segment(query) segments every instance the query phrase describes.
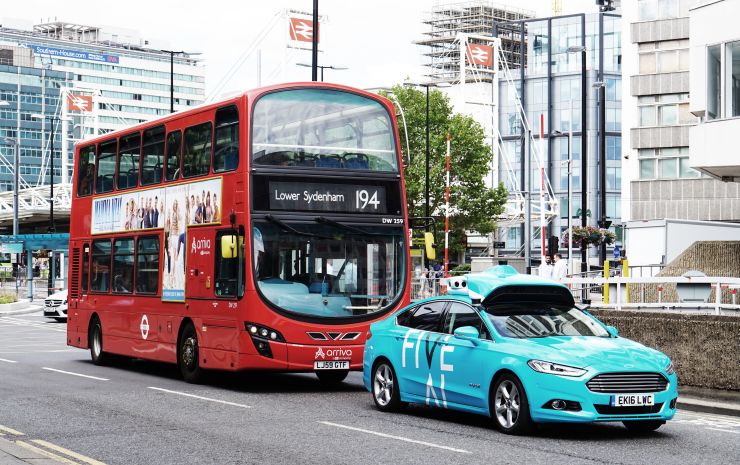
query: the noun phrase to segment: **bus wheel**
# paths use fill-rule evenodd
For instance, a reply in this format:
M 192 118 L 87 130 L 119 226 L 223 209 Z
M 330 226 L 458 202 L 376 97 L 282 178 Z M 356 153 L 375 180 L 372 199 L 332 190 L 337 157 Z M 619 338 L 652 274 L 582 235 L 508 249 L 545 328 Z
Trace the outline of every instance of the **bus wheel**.
M 183 331 L 178 346 L 178 364 L 183 378 L 186 382 L 193 383 L 198 383 L 202 377 L 202 370 L 199 364 L 199 354 L 197 334 L 192 324 L 188 324 Z
M 328 370 L 326 371 L 317 371 L 315 372 L 321 384 L 328 386 L 330 386 L 338 384 L 345 380 L 348 375 L 349 371 L 347 370 Z
M 90 348 L 90 352 L 92 361 L 95 365 L 103 365 L 107 363 L 109 359 L 109 357 L 107 353 L 103 351 L 103 341 L 102 326 L 98 317 L 94 316 L 90 326 L 90 329 L 88 333 L 88 344 Z

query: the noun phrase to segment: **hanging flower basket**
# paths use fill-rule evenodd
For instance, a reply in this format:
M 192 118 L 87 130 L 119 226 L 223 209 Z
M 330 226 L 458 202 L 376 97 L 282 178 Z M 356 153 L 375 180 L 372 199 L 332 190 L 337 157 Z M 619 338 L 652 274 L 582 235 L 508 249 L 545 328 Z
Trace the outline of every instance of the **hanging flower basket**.
M 602 244 L 610 245 L 615 242 L 616 238 L 615 233 L 609 230 L 592 226 L 580 227 L 582 226 L 575 226 L 572 228 L 573 232 L 573 246 L 579 247 L 584 240 L 587 246 L 598 246 Z M 567 244 L 569 239 L 567 229 L 564 233 L 563 238 L 564 243 Z

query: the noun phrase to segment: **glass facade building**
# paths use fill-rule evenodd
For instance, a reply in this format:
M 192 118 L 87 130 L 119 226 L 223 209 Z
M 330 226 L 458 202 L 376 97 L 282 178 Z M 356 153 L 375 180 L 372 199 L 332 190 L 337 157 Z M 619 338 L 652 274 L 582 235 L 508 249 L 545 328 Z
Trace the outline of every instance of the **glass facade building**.
M 586 187 L 588 200 L 587 210 L 588 224 L 593 226 L 601 216 L 599 195 L 606 189 L 606 217 L 615 225 L 621 222 L 621 167 L 622 154 L 621 137 L 622 85 L 621 20 L 619 15 L 607 13 L 573 15 L 500 23 L 494 29 L 494 36 L 503 33 L 520 35 L 521 67 L 512 70 L 513 84 L 502 78 L 499 84 L 499 129 L 503 142 L 503 152 L 499 158 L 500 178 L 511 192 L 526 192 L 525 166 L 526 130 L 522 123 L 518 101 L 520 101 L 536 143 L 540 143 L 540 115 L 544 115 L 545 153 L 543 163 L 560 210 L 549 224 L 548 236 L 562 236 L 567 229 L 568 195 L 568 133 L 572 126 L 573 137 L 572 146 L 573 226 L 581 225 L 581 192 Z M 599 186 L 600 155 L 599 90 L 593 84 L 605 84 L 605 120 L 606 186 Z M 522 225 L 509 227 L 504 236 L 507 251 L 521 250 L 525 230 Z M 582 54 L 568 47 L 586 47 L 586 125 L 582 120 Z M 581 175 L 582 143 L 585 136 L 587 144 L 587 186 L 583 185 Z M 533 195 L 538 194 L 540 178 L 538 165 L 532 156 L 532 175 Z M 532 248 L 539 250 L 540 240 L 532 240 Z M 533 230 L 539 228 L 538 220 L 533 218 Z

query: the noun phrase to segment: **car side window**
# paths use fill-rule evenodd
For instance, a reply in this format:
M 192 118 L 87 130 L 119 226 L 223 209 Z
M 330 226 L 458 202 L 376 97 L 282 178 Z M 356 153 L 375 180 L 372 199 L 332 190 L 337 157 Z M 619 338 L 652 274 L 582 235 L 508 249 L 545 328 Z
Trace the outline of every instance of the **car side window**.
M 471 326 L 478 329 L 481 339 L 490 339 L 487 329 L 483 321 L 478 314 L 473 308 L 466 304 L 458 302 L 454 302 L 450 306 L 445 318 L 443 332 L 453 335 L 455 330 L 460 327 Z
M 443 301 L 435 301 L 423 304 L 418 307 L 407 321 L 406 326 L 420 330 L 438 332 L 440 331 L 441 318 L 444 312 L 447 302 Z

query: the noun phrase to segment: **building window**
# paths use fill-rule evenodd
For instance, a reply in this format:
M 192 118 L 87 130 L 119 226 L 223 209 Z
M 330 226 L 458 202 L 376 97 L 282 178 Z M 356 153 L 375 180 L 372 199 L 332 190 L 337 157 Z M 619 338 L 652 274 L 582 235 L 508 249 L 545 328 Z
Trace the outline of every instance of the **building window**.
M 694 178 L 699 177 L 701 173 L 689 167 L 688 147 L 667 147 L 669 148 L 649 149 L 638 149 L 640 179 L 663 179 Z
M 679 0 L 638 0 L 638 19 L 641 21 L 651 21 L 655 20 L 675 18 L 679 17 L 680 11 L 680 7 Z
M 727 74 L 728 106 L 727 113 L 733 117 L 740 116 L 740 41 L 736 41 L 726 45 Z
M 638 101 L 639 123 L 640 127 L 663 126 L 670 126 L 682 124 L 692 124 L 696 122 L 696 118 L 690 112 L 688 103 L 689 95 L 684 93 L 682 94 L 666 94 L 658 96 L 641 96 Z
M 709 46 L 707 59 L 708 67 L 707 86 L 708 90 L 707 109 L 707 119 L 712 120 L 720 117 L 721 101 L 721 66 L 720 45 Z

